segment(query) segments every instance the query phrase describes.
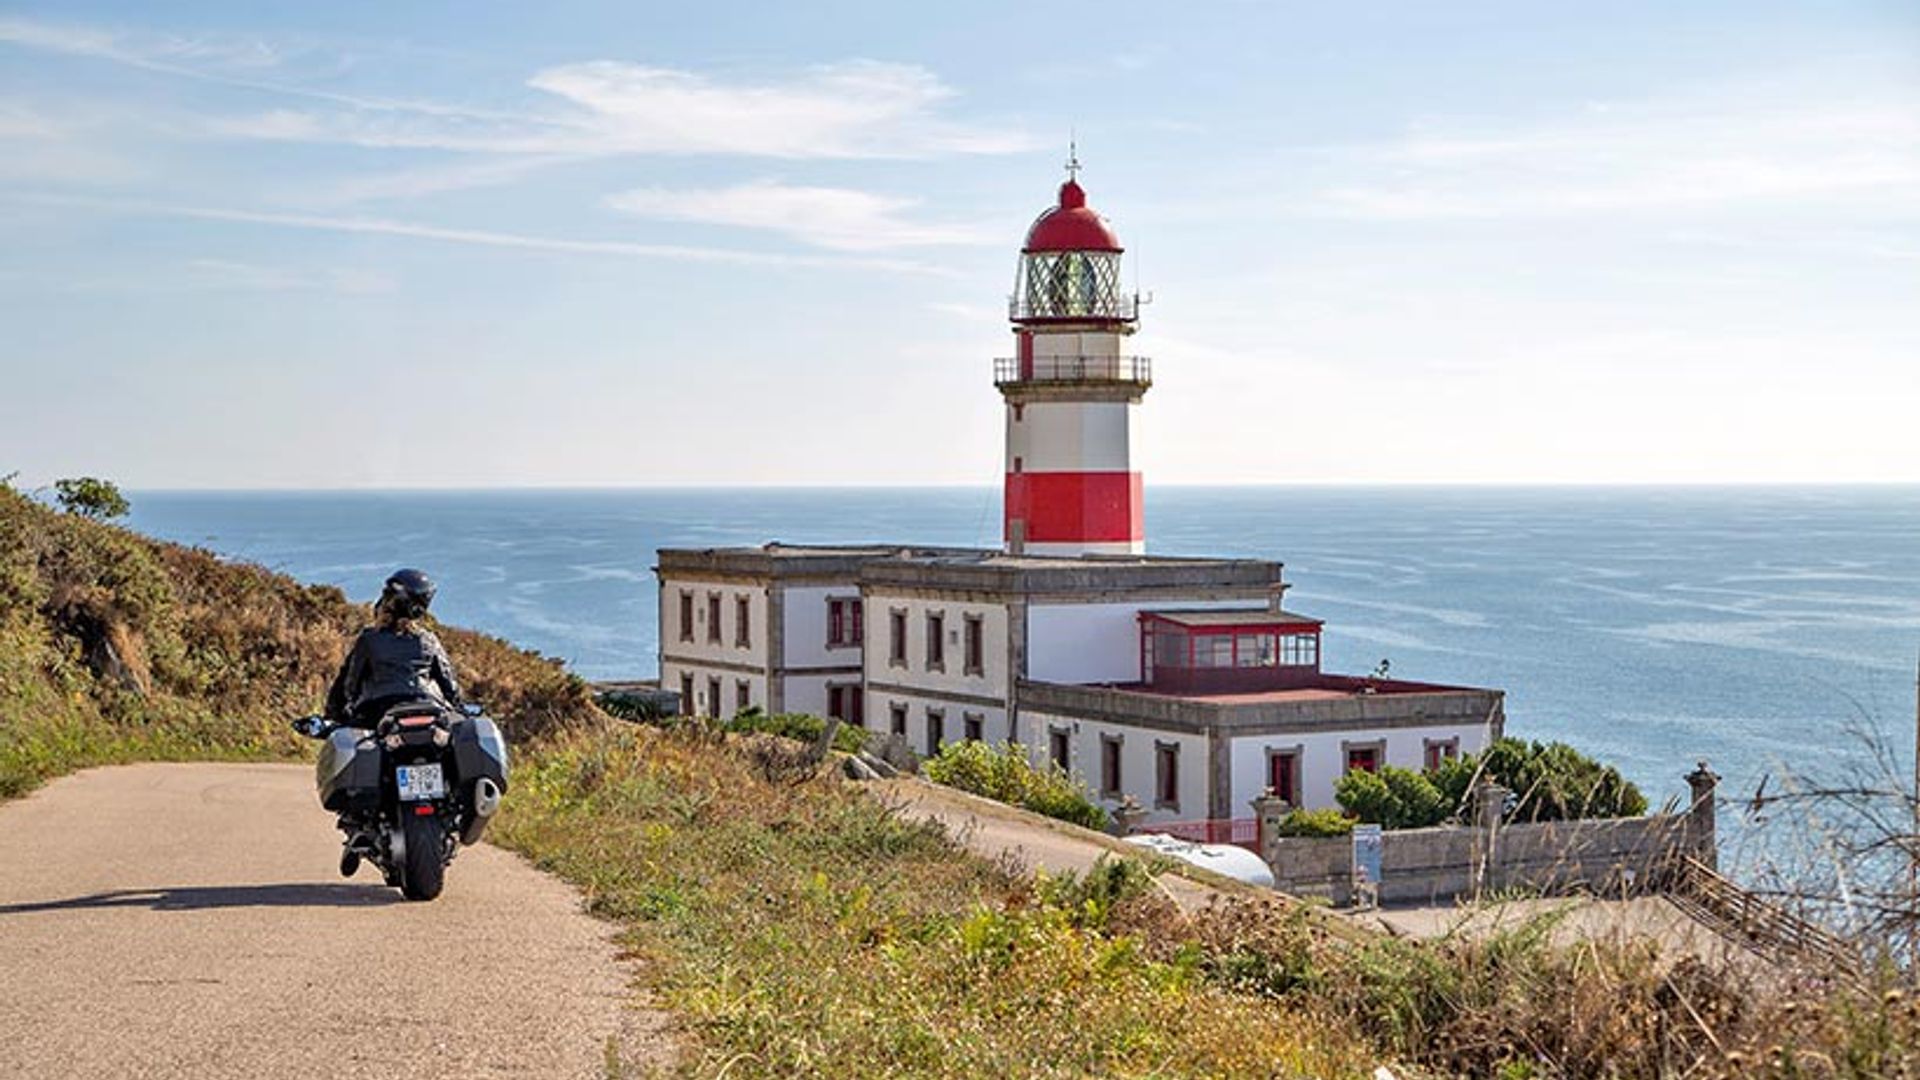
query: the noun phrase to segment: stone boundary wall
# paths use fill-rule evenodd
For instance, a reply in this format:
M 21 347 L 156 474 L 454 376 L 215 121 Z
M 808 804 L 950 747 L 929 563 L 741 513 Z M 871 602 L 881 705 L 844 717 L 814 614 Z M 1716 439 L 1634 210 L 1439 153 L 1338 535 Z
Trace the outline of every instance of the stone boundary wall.
M 1496 830 L 1489 860 L 1480 855 L 1484 831 L 1470 825 L 1387 831 L 1382 838 L 1382 877 L 1378 899 L 1383 903 L 1431 903 L 1482 892 L 1529 890 L 1551 893 L 1581 890 L 1616 895 L 1665 885 L 1683 857 L 1694 852 L 1687 842 L 1685 815 L 1660 815 L 1640 818 L 1502 825 Z M 1324 898 L 1343 906 L 1352 902 L 1352 843 L 1349 837 L 1317 838 L 1277 838 L 1267 854 L 1279 890 L 1297 895 Z
M 1387 831 L 1382 835 L 1380 903 L 1430 904 L 1458 897 L 1513 890 L 1535 891 L 1548 894 L 1583 891 L 1616 896 L 1666 889 L 1679 880 L 1689 857 L 1711 868 L 1715 863 L 1714 789 L 1717 778 L 1703 765 L 1688 777 L 1694 801 L 1686 812 L 1639 817 L 1515 824 L 1499 821 L 1500 789 L 1488 787 L 1479 824 Z M 1277 889 L 1294 895 L 1326 899 L 1340 907 L 1354 901 L 1352 838 L 1275 837 L 1269 827 L 1279 819 L 1255 802 L 1262 811 L 1262 854 L 1274 871 Z

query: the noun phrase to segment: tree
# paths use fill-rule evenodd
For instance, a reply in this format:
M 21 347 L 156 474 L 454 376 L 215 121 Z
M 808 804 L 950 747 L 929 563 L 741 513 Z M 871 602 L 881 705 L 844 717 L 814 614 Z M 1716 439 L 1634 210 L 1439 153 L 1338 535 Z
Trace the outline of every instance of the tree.
M 124 516 L 129 510 L 129 504 L 116 485 L 109 481 L 91 477 L 60 479 L 55 484 L 57 502 L 64 511 L 99 521 L 110 520 Z

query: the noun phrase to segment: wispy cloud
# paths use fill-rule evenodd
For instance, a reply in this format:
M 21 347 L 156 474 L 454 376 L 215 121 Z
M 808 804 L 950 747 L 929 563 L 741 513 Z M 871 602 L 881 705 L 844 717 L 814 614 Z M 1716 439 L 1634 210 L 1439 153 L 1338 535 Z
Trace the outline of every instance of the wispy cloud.
M 774 231 L 807 244 L 834 250 L 861 252 L 920 246 L 985 243 L 988 239 L 979 231 L 965 226 L 918 223 L 902 216 L 919 201 L 839 188 L 792 186 L 764 180 L 724 188 L 695 190 L 636 189 L 607 198 L 611 207 L 642 217 Z
M 1920 111 L 1898 97 L 1880 101 L 1781 101 L 1779 95 L 1725 91 L 1708 97 L 1593 107 L 1553 125 L 1516 130 L 1454 122 L 1431 124 L 1398 142 L 1353 152 L 1348 168 L 1369 174 L 1368 181 L 1335 185 L 1323 191 L 1319 207 L 1335 214 L 1382 219 L 1534 217 L 1612 210 L 1631 211 L 1876 198 L 1912 203 L 1920 189 Z
M 383 109 L 280 109 L 208 120 L 207 131 L 219 136 L 465 152 L 580 157 L 640 155 L 729 155 L 796 159 L 919 158 L 956 154 L 996 154 L 1027 150 L 1035 144 L 1024 133 L 946 120 L 936 110 L 955 93 L 932 73 L 918 66 L 861 61 L 816 67 L 789 78 L 763 81 L 719 79 L 691 71 L 603 60 L 548 68 L 533 75 L 527 85 L 547 96 L 522 112 L 435 111 L 385 102 Z
M 814 67 L 792 78 L 764 81 L 724 81 L 688 71 L 603 60 L 555 67 L 536 74 L 529 85 L 568 100 L 586 113 L 588 126 L 610 144 L 632 153 L 719 153 L 794 158 L 873 157 L 914 157 L 948 153 L 1004 153 L 1029 149 L 1033 142 L 1022 134 L 956 123 L 934 116 L 934 107 L 955 95 L 935 74 L 916 65 L 858 61 Z
M 184 36 L 97 26 L 0 17 L 0 43 L 37 51 L 98 60 L 183 79 L 224 85 L 364 112 L 410 114 L 421 117 L 474 122 L 519 120 L 519 113 L 440 102 L 344 93 L 294 82 L 296 74 L 335 73 L 351 64 L 349 57 L 299 44 L 232 35 Z
M 167 73 L 195 76 L 208 74 L 207 67 L 244 70 L 263 70 L 277 66 L 283 59 L 283 53 L 262 39 L 226 36 L 189 36 L 132 32 L 95 26 L 55 23 L 19 18 L 0 18 L 0 42 L 44 51 L 97 58 Z
M 452 162 L 360 175 L 320 186 L 304 185 L 296 200 L 303 206 L 332 207 L 381 200 L 404 200 L 443 193 L 515 183 L 539 171 L 581 162 L 584 157 L 564 155 L 466 156 Z
M 0 197 L 37 205 L 74 207 L 127 215 L 217 221 L 339 233 L 381 235 L 476 246 L 531 251 L 781 267 L 840 268 L 877 268 L 900 272 L 939 273 L 938 269 L 912 261 L 866 257 L 794 255 L 686 245 L 665 245 L 613 240 L 578 240 L 500 231 L 447 227 L 393 219 L 273 212 L 47 194 L 8 194 Z
M 956 154 L 996 154 L 1030 150 L 1035 142 L 1020 130 L 953 120 L 940 111 L 958 94 L 934 73 L 917 65 L 858 60 L 815 66 L 782 76 L 726 78 L 683 69 L 602 59 L 554 66 L 534 72 L 525 85 L 540 94 L 523 109 L 485 109 L 455 103 L 351 94 L 301 84 L 284 69 L 291 47 L 253 38 L 179 36 L 0 17 L 0 43 L 58 54 L 93 58 L 184 78 L 238 86 L 295 99 L 308 104 L 205 119 L 204 132 L 224 137 L 511 154 L 590 156 L 657 154 L 743 155 L 791 159 L 852 158 L 917 158 Z

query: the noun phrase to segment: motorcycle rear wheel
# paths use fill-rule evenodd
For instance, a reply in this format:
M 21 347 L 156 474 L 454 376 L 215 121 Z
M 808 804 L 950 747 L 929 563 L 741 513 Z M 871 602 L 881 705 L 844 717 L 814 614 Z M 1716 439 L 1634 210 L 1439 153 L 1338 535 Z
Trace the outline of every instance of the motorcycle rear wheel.
M 444 883 L 445 828 L 438 815 L 416 815 L 410 813 L 404 816 L 402 825 L 405 847 L 400 886 L 403 894 L 408 900 L 427 901 L 435 899 L 442 891 Z

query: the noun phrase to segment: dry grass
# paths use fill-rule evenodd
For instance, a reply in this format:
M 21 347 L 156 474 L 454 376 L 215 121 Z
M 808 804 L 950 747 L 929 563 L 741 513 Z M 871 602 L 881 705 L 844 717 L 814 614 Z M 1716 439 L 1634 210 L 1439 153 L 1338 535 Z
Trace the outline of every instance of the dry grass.
M 1666 961 L 1632 941 L 1555 946 L 1551 916 L 1487 937 L 1427 941 L 1331 935 L 1303 905 L 1241 903 L 1186 916 L 1142 882 L 1137 864 L 1106 868 L 1085 882 L 1034 883 L 957 848 L 933 826 L 903 822 L 861 789 L 825 773 L 808 784 L 768 783 L 756 773 L 752 741 L 718 741 L 689 732 L 619 729 L 571 736 L 533 748 L 497 836 L 585 889 L 596 911 L 623 921 L 657 995 L 691 1022 L 696 1037 L 686 1071 L 696 1075 L 1367 1075 L 1384 1060 L 1402 1077 L 1919 1077 L 1920 1014 L 1904 995 Z
M 1211 981 L 1199 953 L 1162 955 L 1111 922 L 1117 910 L 1145 895 L 1124 882 L 1060 883 L 1037 889 L 1017 873 L 962 852 L 937 827 L 906 821 L 828 772 L 808 784 L 770 783 L 758 777 L 748 739 L 715 743 L 690 733 L 624 728 L 549 741 L 524 758 L 497 839 L 583 887 L 594 910 L 624 922 L 658 998 L 688 1019 L 696 1036 L 685 1069 L 694 1075 L 1139 1076 L 1357 1076 L 1370 1071 L 1371 1054 L 1336 1022 L 1319 1022 L 1287 1003 L 1234 992 Z

